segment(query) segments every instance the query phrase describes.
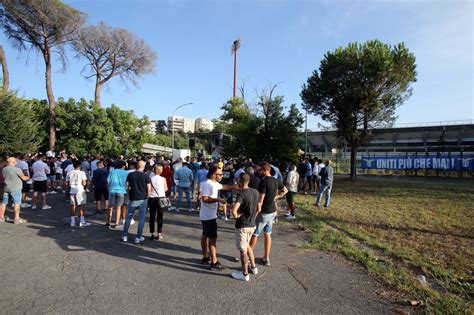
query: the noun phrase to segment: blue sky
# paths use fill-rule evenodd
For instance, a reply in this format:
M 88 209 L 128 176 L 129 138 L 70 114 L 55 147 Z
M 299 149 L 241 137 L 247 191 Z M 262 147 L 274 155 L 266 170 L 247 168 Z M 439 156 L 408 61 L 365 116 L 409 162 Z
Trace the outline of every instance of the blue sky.
M 123 27 L 145 39 L 158 55 L 156 74 L 144 77 L 140 82 L 140 87 L 124 86 L 118 78 L 113 79 L 102 93 L 102 103 L 105 107 L 115 104 L 125 109 L 132 109 L 140 116 L 147 114 L 151 119 L 165 119 L 178 105 L 189 102 L 195 104 L 180 109 L 176 115 L 213 118 L 220 116 L 220 106 L 232 96 L 233 60 L 230 49 L 233 40 L 242 36 L 242 45 L 238 55 L 238 84 L 246 81 L 245 97 L 251 102 L 255 100 L 255 91 L 262 91 L 274 83 L 279 85 L 275 93 L 285 97 L 285 105 L 302 103 L 299 95 L 301 88 L 314 69 L 318 68 L 325 52 L 355 41 L 361 42 L 375 38 L 392 45 L 402 42 L 415 54 L 417 61 L 418 82 L 413 85 L 413 96 L 397 110 L 398 123 L 474 119 L 473 92 L 474 88 L 473 75 L 473 1 L 407 1 L 338 1 L 265 0 L 257 1 L 218 0 L 210 1 L 94 0 L 68 0 L 64 2 L 87 14 L 87 23 L 94 24 L 103 21 L 114 27 Z M 19 54 L 1 33 L 0 38 L 8 59 L 12 89 L 17 89 L 20 95 L 31 98 L 46 98 L 44 83 L 44 61 L 33 52 Z M 80 73 L 85 61 L 75 58 L 70 51 L 68 68 L 62 72 L 58 61 L 54 62 L 53 86 L 55 97 L 93 98 L 94 82 L 85 80 Z M 319 120 L 311 115 L 308 119 L 308 128 L 316 128 Z

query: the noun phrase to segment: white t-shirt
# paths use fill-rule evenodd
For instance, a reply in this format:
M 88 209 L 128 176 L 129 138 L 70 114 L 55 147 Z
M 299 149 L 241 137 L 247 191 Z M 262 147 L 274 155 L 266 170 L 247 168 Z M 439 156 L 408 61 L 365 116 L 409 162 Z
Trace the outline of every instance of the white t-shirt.
M 26 176 L 30 177 L 29 170 L 29 166 L 27 162 L 20 160 L 17 161 L 17 166 L 21 171 L 26 170 Z
M 39 160 L 35 162 L 32 167 L 33 171 L 33 175 L 32 179 L 35 181 L 46 181 L 47 179 L 47 175 L 45 175 L 50 173 L 50 169 L 48 165 L 42 161 L 40 160 Z
M 289 172 L 288 173 L 287 179 L 286 181 L 286 185 L 289 191 L 294 192 L 296 193 L 298 190 L 299 174 L 294 170 Z
M 209 179 L 201 184 L 201 196 L 207 196 L 213 198 L 218 198 L 218 191 L 222 189 L 223 186 L 219 183 Z M 204 221 L 208 220 L 217 219 L 217 210 L 218 204 L 217 202 L 213 203 L 205 203 L 201 200 L 200 216 L 200 220 Z
M 84 192 L 84 186 L 82 185 L 82 181 L 87 179 L 85 172 L 80 170 L 73 170 L 72 172 L 68 173 L 66 177 L 66 181 L 68 181 L 70 185 L 70 193 L 73 194 L 78 194 Z
M 150 196 L 149 195 L 150 198 L 165 197 L 165 188 L 164 190 L 165 184 L 165 180 L 167 180 L 163 177 L 158 175 L 155 175 L 151 176 L 151 183 L 153 187 L 152 188 Z

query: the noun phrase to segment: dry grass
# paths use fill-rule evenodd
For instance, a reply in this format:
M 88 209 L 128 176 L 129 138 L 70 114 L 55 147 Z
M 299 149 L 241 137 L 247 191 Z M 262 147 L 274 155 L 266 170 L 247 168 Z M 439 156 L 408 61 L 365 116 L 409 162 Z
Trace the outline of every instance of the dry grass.
M 354 181 L 347 179 L 336 179 L 330 209 L 314 207 L 315 196 L 298 195 L 297 204 L 304 214 L 300 221 L 312 232 L 312 241 L 304 246 L 342 252 L 347 256 L 364 264 L 372 274 L 406 293 L 408 297 L 423 300 L 426 306 L 425 310 L 430 312 L 451 313 L 468 313 L 474 311 L 471 302 L 474 295 L 473 281 L 474 259 L 474 183 L 465 181 L 457 183 L 438 183 L 424 180 L 384 179 L 365 178 Z M 421 285 L 415 276 L 422 274 L 428 279 L 428 286 Z

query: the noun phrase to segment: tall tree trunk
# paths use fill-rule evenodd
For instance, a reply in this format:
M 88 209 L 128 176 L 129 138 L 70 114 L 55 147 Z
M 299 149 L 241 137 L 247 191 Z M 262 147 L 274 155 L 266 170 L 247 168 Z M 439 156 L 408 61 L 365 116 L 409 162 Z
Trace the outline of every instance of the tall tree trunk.
M 55 101 L 52 88 L 51 75 L 51 55 L 50 48 L 46 46 L 44 56 L 46 68 L 45 73 L 45 79 L 47 96 L 49 104 L 49 149 L 53 152 L 55 148 L 56 136 L 56 126 L 55 105 Z
M 351 149 L 351 155 L 350 178 L 352 179 L 356 179 L 357 175 L 356 170 L 356 163 L 357 163 L 356 159 L 357 155 L 357 145 L 353 143 L 350 145 Z
M 2 88 L 4 92 L 7 92 L 9 89 L 9 75 L 6 58 L 4 52 L 3 48 L 0 44 L 0 61 L 2 66 L 3 80 L 3 84 Z
M 102 87 L 102 84 L 100 83 L 98 77 L 96 81 L 95 92 L 95 105 L 99 107 L 101 107 L 100 95 Z

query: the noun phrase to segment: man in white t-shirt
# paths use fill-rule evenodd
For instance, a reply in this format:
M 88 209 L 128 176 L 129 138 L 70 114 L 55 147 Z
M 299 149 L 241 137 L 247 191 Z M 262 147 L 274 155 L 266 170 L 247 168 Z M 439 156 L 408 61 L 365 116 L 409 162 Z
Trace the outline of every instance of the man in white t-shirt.
M 37 157 L 37 161 L 32 165 L 33 176 L 32 177 L 33 183 L 33 187 L 34 193 L 33 191 L 32 209 L 36 209 L 37 198 L 38 196 L 38 192 L 40 192 L 42 197 L 42 210 L 51 209 L 51 206 L 46 204 L 46 192 L 48 191 L 47 180 L 47 176 L 50 172 L 50 168 L 43 160 L 43 156 L 40 152 Z
M 225 206 L 226 200 L 225 198 L 218 198 L 219 194 L 219 190 L 230 190 L 239 188 L 235 185 L 222 185 L 219 183 L 222 178 L 222 169 L 212 166 L 210 168 L 207 176 L 208 180 L 202 183 L 201 190 L 201 197 L 200 218 L 203 228 L 203 232 L 201 238 L 201 244 L 203 257 L 201 262 L 204 264 L 210 262 L 210 270 L 221 270 L 223 267 L 217 259 L 217 249 L 216 245 L 217 235 L 217 218 L 218 202 Z
M 30 177 L 29 166 L 29 164 L 25 161 L 26 157 L 25 154 L 21 154 L 18 159 L 17 162 L 17 166 L 22 172 L 24 176 Z M 21 208 L 26 208 L 31 206 L 30 204 L 26 203 L 27 195 L 27 194 L 30 190 L 30 183 L 27 181 L 22 181 L 22 187 Z
M 66 182 L 70 189 L 70 209 L 71 221 L 70 226 L 75 228 L 76 224 L 75 219 L 76 211 L 76 207 L 79 206 L 80 208 L 80 221 L 79 226 L 82 227 L 88 226 L 91 224 L 87 222 L 86 223 L 84 215 L 85 215 L 84 206 L 87 201 L 86 196 L 85 187 L 87 183 L 87 177 L 84 171 L 80 170 L 82 162 L 76 159 L 77 160 L 73 160 L 73 164 L 74 170 L 68 173 L 66 177 Z

